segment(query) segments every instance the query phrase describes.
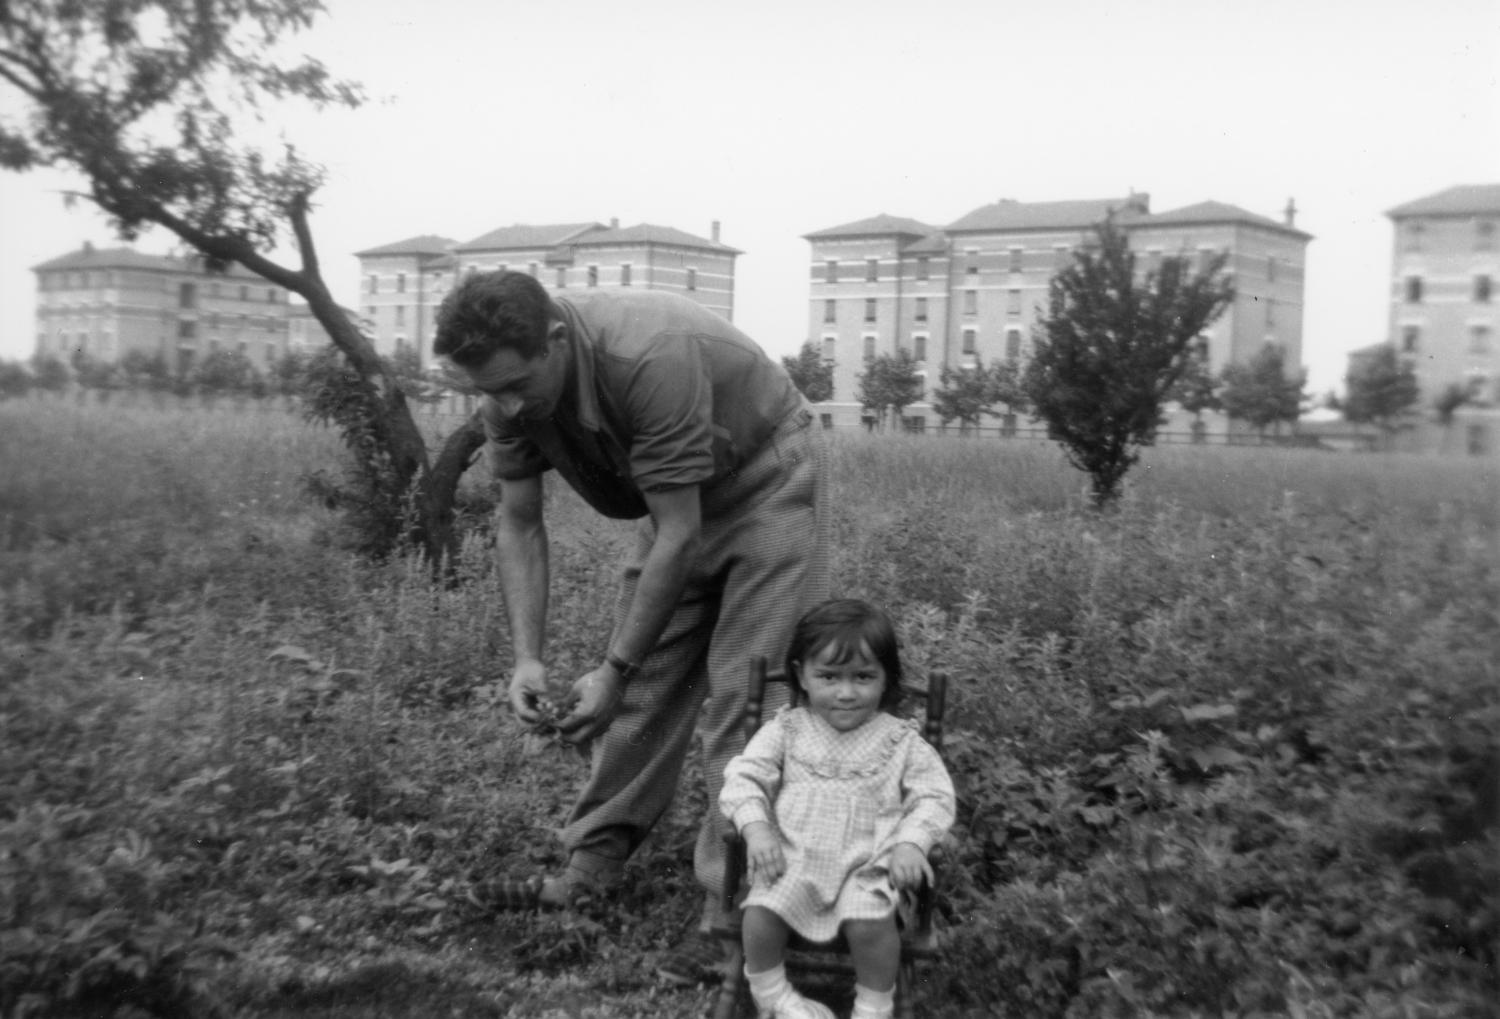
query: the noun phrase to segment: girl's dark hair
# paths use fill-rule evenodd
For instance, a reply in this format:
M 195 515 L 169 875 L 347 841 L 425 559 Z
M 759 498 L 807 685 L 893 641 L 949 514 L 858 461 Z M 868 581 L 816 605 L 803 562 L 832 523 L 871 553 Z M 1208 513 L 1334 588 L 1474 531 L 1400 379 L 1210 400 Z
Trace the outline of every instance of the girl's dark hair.
M 500 349 L 511 348 L 527 360 L 537 356 L 545 346 L 548 328 L 554 312 L 552 301 L 540 283 L 526 272 L 497 271 L 467 275 L 443 300 L 437 312 L 433 353 L 465 368 L 476 368 L 483 365 Z
M 830 647 L 835 648 L 832 664 L 843 664 L 866 649 L 885 671 L 885 685 L 879 707 L 893 713 L 902 696 L 902 670 L 899 653 L 899 642 L 893 622 L 885 612 L 866 602 L 855 599 L 833 599 L 812 607 L 797 623 L 785 662 L 786 673 L 796 681 L 797 692 L 801 690 L 800 665 Z

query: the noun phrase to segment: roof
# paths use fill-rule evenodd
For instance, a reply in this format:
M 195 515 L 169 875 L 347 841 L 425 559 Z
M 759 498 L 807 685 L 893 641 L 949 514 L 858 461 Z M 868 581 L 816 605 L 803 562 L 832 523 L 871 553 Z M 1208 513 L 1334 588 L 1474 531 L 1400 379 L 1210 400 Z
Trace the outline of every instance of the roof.
M 392 256 L 397 255 L 439 255 L 447 253 L 455 246 L 456 242 L 448 238 L 426 234 L 360 251 L 355 253 L 356 257 Z
M 932 234 L 935 228 L 913 219 L 882 214 L 845 224 L 819 230 L 803 235 L 806 240 L 902 235 L 919 238 Z
M 1387 211 L 1386 215 L 1393 219 L 1415 216 L 1435 216 L 1450 215 L 1457 216 L 1500 212 L 1500 184 L 1457 185 L 1456 186 L 1397 206 Z
M 1204 201 L 1192 205 L 1147 216 L 1131 221 L 1131 228 L 1196 224 L 1244 224 L 1310 239 L 1311 235 L 1271 218 L 1257 214 L 1227 203 L 1212 201 Z
M 180 272 L 188 268 L 185 260 L 171 256 L 145 254 L 128 247 L 98 249 L 86 243 L 82 248 L 33 266 L 31 270 L 35 272 L 70 269 L 115 268 L 135 268 L 154 269 Z
M 696 236 L 675 228 L 643 223 L 622 228 L 603 228 L 589 232 L 570 242 L 580 247 L 585 246 L 627 244 L 655 244 L 704 249 L 732 254 L 742 254 L 739 250 L 716 241 Z
M 1025 203 L 1008 199 L 976 209 L 945 227 L 949 233 L 1047 229 L 1084 229 L 1102 221 L 1113 212 L 1120 212 L 1122 220 L 1138 218 L 1146 210 L 1141 207 L 1148 201 L 1147 196 L 1134 195 L 1120 198 Z
M 524 250 L 549 249 L 591 231 L 604 229 L 603 225 L 596 222 L 544 225 L 515 224 L 490 231 L 470 241 L 456 246 L 457 251 L 498 250 Z

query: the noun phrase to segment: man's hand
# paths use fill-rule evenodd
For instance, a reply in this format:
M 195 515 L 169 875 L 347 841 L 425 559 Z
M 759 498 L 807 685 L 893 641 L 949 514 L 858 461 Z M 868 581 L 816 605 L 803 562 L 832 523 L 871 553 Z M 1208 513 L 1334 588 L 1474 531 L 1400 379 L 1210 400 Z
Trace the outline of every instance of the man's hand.
M 761 820 L 747 825 L 742 833 L 746 846 L 746 856 L 750 880 L 752 885 L 759 881 L 769 885 L 773 884 L 786 872 L 786 864 L 779 840 L 770 824 Z
M 908 842 L 901 842 L 893 848 L 890 855 L 889 873 L 893 883 L 898 890 L 917 890 L 924 880 L 930 882 L 935 878 L 930 864 L 925 855 L 916 845 Z
M 512 709 L 520 721 L 528 725 L 535 725 L 547 718 L 540 702 L 549 695 L 546 680 L 546 667 L 540 660 L 526 659 L 517 662 L 511 678 L 509 689 L 509 701 Z
M 595 738 L 607 729 L 617 713 L 624 696 L 624 683 L 612 666 L 604 665 L 584 675 L 573 684 L 573 693 L 576 701 L 570 714 L 558 723 L 558 728 L 569 743 L 582 744 Z

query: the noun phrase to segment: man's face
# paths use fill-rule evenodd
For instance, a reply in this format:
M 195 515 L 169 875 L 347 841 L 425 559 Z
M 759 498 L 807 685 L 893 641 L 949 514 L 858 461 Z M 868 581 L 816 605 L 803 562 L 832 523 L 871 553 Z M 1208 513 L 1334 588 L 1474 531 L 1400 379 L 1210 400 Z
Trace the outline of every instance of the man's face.
M 483 364 L 465 371 L 472 383 L 495 401 L 504 419 L 544 420 L 552 415 L 562 395 L 566 382 L 566 345 L 561 341 L 561 332 L 549 332 L 548 342 L 541 355 L 528 359 L 512 348 L 502 348 Z

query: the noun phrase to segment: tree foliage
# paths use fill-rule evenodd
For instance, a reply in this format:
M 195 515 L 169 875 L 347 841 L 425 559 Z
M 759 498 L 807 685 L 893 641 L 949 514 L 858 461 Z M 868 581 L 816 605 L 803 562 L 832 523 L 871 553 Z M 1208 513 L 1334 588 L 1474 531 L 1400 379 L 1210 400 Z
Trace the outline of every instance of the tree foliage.
M 1245 421 L 1263 435 L 1267 428 L 1274 427 L 1279 430 L 1281 422 L 1295 422 L 1300 414 L 1306 381 L 1305 371 L 1299 370 L 1288 374 L 1283 348 L 1268 343 L 1245 364 L 1228 365 L 1223 374 L 1224 385 L 1222 399 L 1225 411 L 1232 417 Z
M 984 415 L 992 413 L 995 400 L 995 390 L 991 370 L 980 362 L 971 367 L 942 366 L 939 375 L 940 386 L 934 390 L 931 401 L 934 411 L 944 423 L 957 420 L 963 433 L 978 427 Z
M 22 364 L 9 361 L 0 361 L 0 401 L 27 395 L 35 383 L 32 373 Z
M 1193 272 L 1186 257 L 1164 257 L 1158 267 L 1139 275 L 1126 235 L 1111 219 L 1096 226 L 1097 244 L 1086 246 L 1050 281 L 1048 314 L 1041 322 L 1021 385 L 1038 417 L 1045 421 L 1075 467 L 1090 474 L 1094 504 L 1101 507 L 1117 500 L 1125 473 L 1138 460 L 1140 448 L 1152 444 L 1162 421 L 1162 407 L 1189 364 L 1193 340 L 1233 301 L 1234 287 L 1222 272 L 1226 257 L 1220 253 L 1204 270 Z
M 881 354 L 871 359 L 866 363 L 866 372 L 857 377 L 858 384 L 857 397 L 863 409 L 871 413 L 882 425 L 889 417 L 899 422 L 903 409 L 921 399 L 923 391 L 923 379 L 910 352 L 900 347 L 894 355 Z
M 1170 399 L 1175 400 L 1185 412 L 1192 413 L 1199 421 L 1204 412 L 1221 410 L 1223 406 L 1221 396 L 1222 380 L 1210 370 L 1206 357 L 1195 351 L 1190 355 L 1182 373 L 1170 393 Z
M 830 400 L 834 397 L 833 362 L 826 361 L 812 340 L 806 340 L 797 355 L 782 358 L 782 363 L 796 387 L 809 402 L 816 403 Z
M 36 388 L 58 394 L 67 388 L 71 379 L 71 374 L 68 367 L 60 358 L 50 354 L 39 354 L 33 357 L 31 366 Z
M 453 553 L 452 504 L 457 481 L 482 437 L 473 420 L 453 434 L 438 463 L 432 464 L 401 387 L 366 338 L 337 305 L 323 278 L 310 222 L 314 197 L 324 173 L 286 144 L 258 145 L 277 106 L 288 101 L 356 108 L 362 91 L 310 58 L 281 59 L 288 38 L 309 27 L 323 9 L 319 0 L 139 0 L 81 3 L 74 0 L 9 0 L 0 11 L 0 108 L 16 112 L 0 121 L 0 166 L 18 172 L 49 166 L 77 172 L 86 182 L 80 197 L 101 209 L 122 238 L 131 239 L 150 226 L 161 226 L 204 255 L 210 271 L 236 263 L 302 297 L 357 376 L 359 429 L 367 429 L 397 478 L 398 499 L 410 500 L 420 525 L 409 530 L 434 557 Z M 274 261 L 267 255 L 289 238 L 300 262 L 294 267 Z
M 1346 378 L 1346 394 L 1343 410 L 1347 420 L 1358 423 L 1372 422 L 1388 436 L 1395 432 L 1417 404 L 1420 397 L 1419 386 L 1413 366 L 1398 357 L 1393 346 L 1383 345 L 1367 355 L 1354 359 Z

